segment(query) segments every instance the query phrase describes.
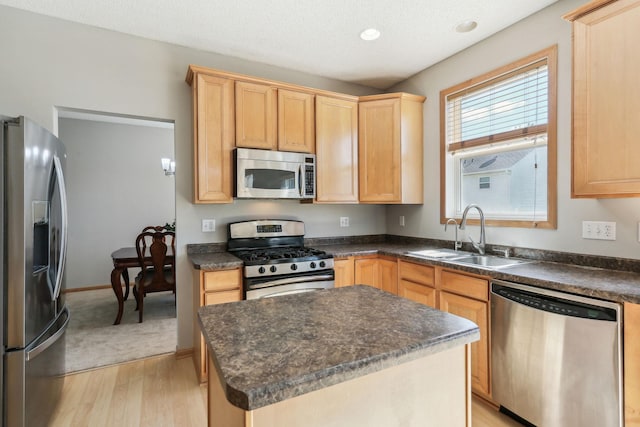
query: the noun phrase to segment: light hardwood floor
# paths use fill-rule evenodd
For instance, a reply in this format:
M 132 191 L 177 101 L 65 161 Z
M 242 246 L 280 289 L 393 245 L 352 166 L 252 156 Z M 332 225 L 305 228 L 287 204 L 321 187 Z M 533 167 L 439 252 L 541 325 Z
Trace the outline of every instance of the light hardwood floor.
M 194 366 L 191 357 L 178 359 L 173 355 L 165 355 L 70 375 L 66 377 L 61 401 L 50 425 L 56 427 L 68 426 L 72 427 L 85 426 L 98 427 L 125 426 L 174 427 L 206 427 L 206 386 L 200 386 L 196 379 Z M 516 427 L 521 425 L 498 412 L 482 401 L 474 398 L 472 409 L 473 427 Z
M 141 426 L 158 427 L 167 426 L 202 427 L 206 426 L 206 387 L 201 387 L 197 382 L 191 357 L 176 359 L 175 355 L 171 354 L 70 375 L 66 377 L 61 400 L 53 419 L 51 427 L 74 426 L 108 427 L 115 426 Z

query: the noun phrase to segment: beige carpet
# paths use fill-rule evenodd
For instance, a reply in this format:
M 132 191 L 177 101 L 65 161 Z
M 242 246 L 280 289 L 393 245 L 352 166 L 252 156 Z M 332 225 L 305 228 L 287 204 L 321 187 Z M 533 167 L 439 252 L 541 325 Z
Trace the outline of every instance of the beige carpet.
M 117 312 L 117 302 L 112 289 L 97 290 L 66 293 L 66 302 L 70 312 L 70 321 L 66 336 L 66 373 L 74 372 L 124 362 L 175 351 L 177 342 L 177 326 L 175 304 L 175 296 L 170 292 L 165 292 L 150 294 L 145 298 L 143 323 L 138 323 L 138 313 L 135 309 L 135 301 L 132 295 L 124 303 L 124 312 L 120 325 L 113 325 Z

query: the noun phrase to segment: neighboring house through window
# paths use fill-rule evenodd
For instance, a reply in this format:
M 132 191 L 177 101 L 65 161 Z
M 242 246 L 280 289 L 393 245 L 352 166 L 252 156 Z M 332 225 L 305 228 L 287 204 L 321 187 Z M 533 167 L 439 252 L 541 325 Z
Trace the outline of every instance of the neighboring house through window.
M 441 183 L 441 219 L 443 223 L 450 217 L 459 218 L 467 204 L 477 203 L 483 210 L 488 224 L 521 227 L 556 228 L 556 89 L 557 47 L 554 46 L 441 92 L 441 166 L 443 179 Z

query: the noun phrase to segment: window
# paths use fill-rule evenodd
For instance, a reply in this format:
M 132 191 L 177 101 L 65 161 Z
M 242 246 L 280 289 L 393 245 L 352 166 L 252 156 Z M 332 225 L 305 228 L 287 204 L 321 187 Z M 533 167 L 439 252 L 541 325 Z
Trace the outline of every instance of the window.
M 441 183 L 441 223 L 452 217 L 459 218 L 467 205 L 474 203 L 479 205 L 483 210 L 487 224 L 520 227 L 556 228 L 556 86 L 557 46 L 552 47 L 441 92 L 441 166 L 443 179 Z

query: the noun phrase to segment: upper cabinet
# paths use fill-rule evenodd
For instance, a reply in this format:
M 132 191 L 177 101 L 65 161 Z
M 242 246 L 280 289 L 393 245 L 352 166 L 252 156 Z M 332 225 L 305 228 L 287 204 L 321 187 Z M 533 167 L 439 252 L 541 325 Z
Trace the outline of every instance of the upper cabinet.
M 277 149 L 277 89 L 270 85 L 236 81 L 235 86 L 236 139 L 236 147 L 267 149 Z
M 234 113 L 233 80 L 194 72 L 187 77 L 192 86 L 194 118 L 194 152 L 195 156 L 194 187 L 194 202 L 199 203 L 232 203 L 233 173 L 232 152 L 234 145 Z
M 316 96 L 316 202 L 321 203 L 358 203 L 358 106 L 357 97 L 343 98 L 324 96 Z
M 237 147 L 310 153 L 316 153 L 316 203 L 360 203 L 423 204 L 423 104 L 426 97 L 404 93 L 396 93 L 360 97 L 290 84 L 202 67 L 189 65 L 186 81 L 192 86 L 194 109 L 194 183 L 195 203 L 231 203 L 233 199 L 234 168 L 233 149 Z
M 573 23 L 573 68 L 572 197 L 640 197 L 640 169 L 637 165 L 637 160 L 640 156 L 640 121 L 637 116 L 640 109 L 640 85 L 637 80 L 640 75 L 640 60 L 634 40 L 640 40 L 640 0 L 599 0 L 590 2 L 563 17 Z
M 315 119 L 314 94 L 282 89 L 278 89 L 278 149 L 282 151 L 288 151 L 310 153 L 315 153 Z
M 425 97 L 403 93 L 388 94 L 360 97 L 359 110 L 359 201 L 363 203 L 416 204 L 423 203 L 423 105 Z

